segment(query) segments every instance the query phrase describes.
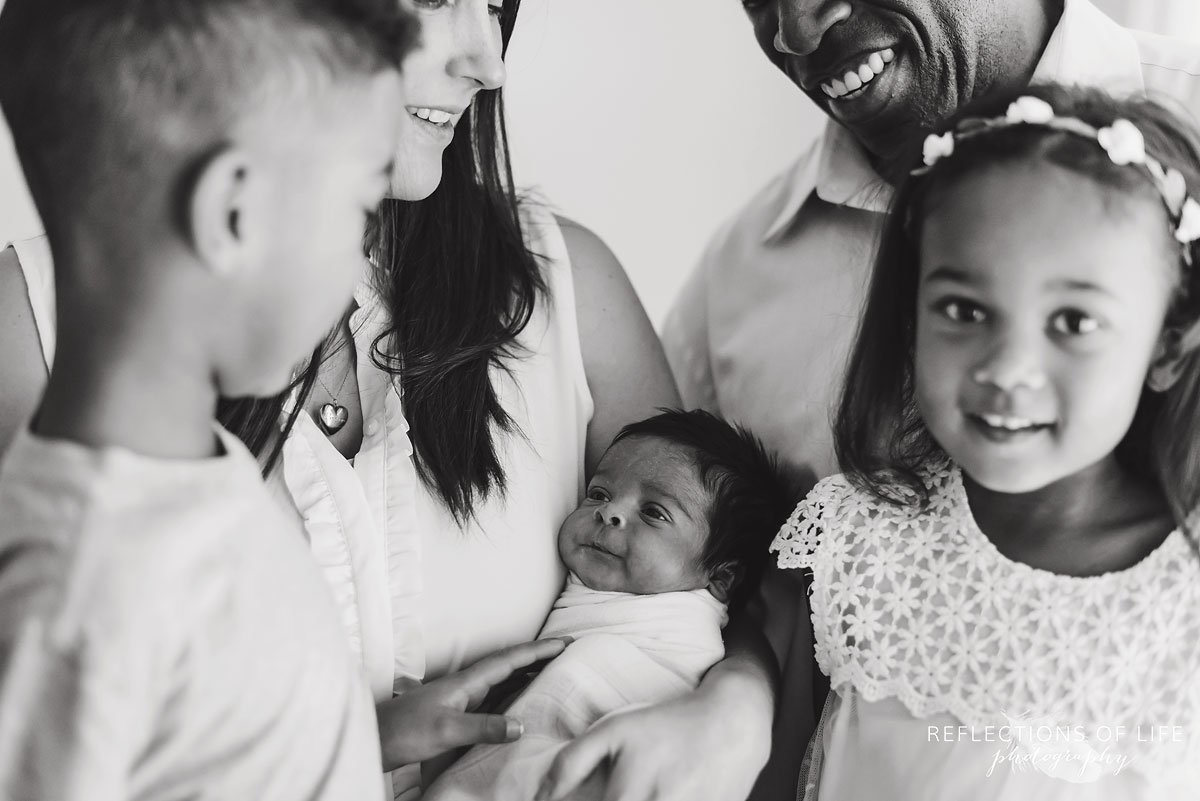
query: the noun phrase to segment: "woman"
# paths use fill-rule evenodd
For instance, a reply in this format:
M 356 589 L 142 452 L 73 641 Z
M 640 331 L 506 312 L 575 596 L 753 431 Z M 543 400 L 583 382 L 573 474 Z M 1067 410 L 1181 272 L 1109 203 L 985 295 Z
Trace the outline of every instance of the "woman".
M 287 399 L 227 404 L 224 421 L 261 453 L 284 498 L 299 511 L 376 696 L 387 769 L 410 753 L 390 737 L 390 722 L 413 712 L 414 685 L 456 681 L 456 671 L 493 651 L 534 637 L 563 583 L 554 534 L 582 491 L 584 478 L 620 426 L 679 402 L 661 348 L 623 271 L 605 245 L 583 227 L 558 221 L 535 203 L 517 203 L 507 165 L 499 90 L 505 79 L 503 55 L 520 0 L 489 5 L 487 0 L 403 0 L 422 22 L 423 47 L 404 63 L 406 115 L 397 151 L 393 196 L 380 212 L 369 247 L 376 270 L 355 297 L 358 303 Z M 552 790 L 566 790 L 601 760 L 612 757 L 611 798 L 741 798 L 767 756 L 772 700 L 760 665 L 734 650 L 693 695 L 674 704 L 617 717 L 573 745 L 556 765 Z M 6 337 L 19 346 L 3 358 L 23 377 L 20 391 L 0 390 L 27 413 L 36 394 L 29 343 L 37 343 L 27 308 L 7 309 L 23 291 L 0 298 L 0 319 L 14 321 Z M 419 778 L 413 768 L 393 776 L 398 793 L 415 792 Z M 482 733 L 453 731 L 439 747 L 476 742 Z M 0 444 L 10 420 L 24 418 L 0 407 Z M 22 273 L 0 263 L 0 282 L 14 282 Z M 22 245 L 22 259 L 35 260 L 36 249 Z M 287 437 L 276 436 L 282 406 Z M 40 279 L 27 287 L 35 306 Z

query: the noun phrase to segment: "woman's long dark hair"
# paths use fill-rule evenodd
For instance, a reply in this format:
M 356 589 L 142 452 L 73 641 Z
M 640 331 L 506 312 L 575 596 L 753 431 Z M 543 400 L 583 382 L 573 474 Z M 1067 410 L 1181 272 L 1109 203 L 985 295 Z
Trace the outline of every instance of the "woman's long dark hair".
M 963 176 L 1002 163 L 1040 161 L 1082 174 L 1105 188 L 1161 201 L 1149 178 L 1134 167 L 1115 165 L 1096 142 L 1078 135 L 1034 126 L 1014 126 L 956 142 L 953 155 L 941 160 L 925 175 L 907 177 L 897 188 L 891 213 L 885 227 L 835 423 L 835 447 L 840 463 L 850 479 L 880 499 L 902 504 L 927 497 L 921 477 L 923 465 L 946 457 L 924 424 L 916 404 L 914 383 L 920 223 L 934 194 Z M 1200 243 L 1192 242 L 1192 267 L 1183 267 L 1182 251 L 1175 295 L 1165 323 L 1169 329 L 1185 332 L 1179 348 L 1186 354 L 1181 378 L 1166 392 L 1143 391 L 1132 426 L 1116 450 L 1119 460 L 1136 474 L 1161 487 L 1180 526 L 1200 500 L 1200 316 Z M 1200 137 L 1160 104 L 1144 99 L 1117 100 L 1095 89 L 1040 86 L 986 99 L 952 118 L 938 132 L 953 130 L 963 118 L 1003 116 L 1010 103 L 1023 94 L 1049 101 L 1058 116 L 1078 118 L 1099 129 L 1119 118 L 1131 120 L 1144 135 L 1147 153 L 1184 176 L 1191 198 L 1200 198 Z M 914 152 L 909 168 L 920 166 L 920 154 Z M 1165 238 L 1174 234 L 1164 225 Z
M 516 339 L 528 323 L 545 288 L 538 260 L 524 242 L 508 155 L 501 90 L 481 91 L 456 127 L 455 137 L 444 156 L 443 179 L 431 197 L 420 201 L 385 200 L 367 236 L 366 247 L 377 267 L 376 282 L 389 310 L 390 328 L 373 343 L 371 357 L 378 367 L 392 374 L 402 393 L 419 475 L 460 521 L 469 517 L 478 502 L 505 488 L 506 477 L 497 452 L 497 436 L 517 431 L 516 425 L 500 403 L 491 377 L 493 368 L 504 369 L 505 361 L 519 356 Z M 321 347 L 287 393 L 265 400 L 243 399 L 223 402 L 218 417 L 258 455 L 267 473 L 274 467 L 298 411 L 289 415 L 279 436 L 284 399 L 299 386 L 299 410 L 311 391 L 326 348 Z M 501 24 L 505 51 L 512 32 L 520 0 L 505 0 Z

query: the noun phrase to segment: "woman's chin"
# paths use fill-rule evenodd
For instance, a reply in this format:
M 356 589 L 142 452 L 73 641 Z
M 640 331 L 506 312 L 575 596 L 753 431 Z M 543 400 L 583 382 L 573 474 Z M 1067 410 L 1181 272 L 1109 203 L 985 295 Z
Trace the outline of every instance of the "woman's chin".
M 440 160 L 435 167 L 417 171 L 409 169 L 402 174 L 403 164 L 398 163 L 396 170 L 393 174 L 391 187 L 387 196 L 391 199 L 410 202 L 425 200 L 434 193 L 442 181 L 442 170 Z

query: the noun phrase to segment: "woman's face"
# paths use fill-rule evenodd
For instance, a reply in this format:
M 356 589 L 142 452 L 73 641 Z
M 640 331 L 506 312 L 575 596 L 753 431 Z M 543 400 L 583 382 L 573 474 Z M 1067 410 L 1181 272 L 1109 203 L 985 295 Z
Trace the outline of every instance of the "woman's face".
M 406 114 L 402 115 L 390 196 L 403 200 L 419 200 L 429 196 L 441 182 L 443 155 L 455 135 L 455 127 L 480 91 L 498 89 L 504 84 L 506 74 L 502 56 L 501 19 L 503 3 L 498 0 L 401 0 L 421 23 L 421 46 L 405 59 L 402 75 Z

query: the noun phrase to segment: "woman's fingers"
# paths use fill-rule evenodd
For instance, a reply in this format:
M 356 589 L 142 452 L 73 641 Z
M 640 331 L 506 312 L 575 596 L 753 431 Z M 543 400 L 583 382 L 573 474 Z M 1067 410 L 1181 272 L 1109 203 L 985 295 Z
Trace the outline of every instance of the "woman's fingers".
M 601 724 L 568 744 L 557 755 L 539 789 L 534 801 L 559 801 L 568 797 L 596 770 L 604 764 L 605 760 L 614 755 L 613 749 L 617 746 L 606 735 L 610 729 Z
M 491 688 L 507 679 L 516 671 L 530 666 L 537 662 L 553 658 L 562 652 L 568 642 L 562 639 L 546 639 L 509 647 L 482 659 L 471 666 L 443 680 L 453 682 L 455 691 L 463 693 L 466 709 L 473 708 L 481 702 Z

